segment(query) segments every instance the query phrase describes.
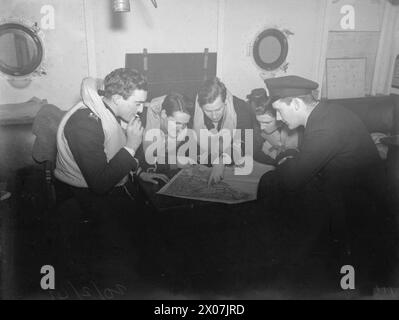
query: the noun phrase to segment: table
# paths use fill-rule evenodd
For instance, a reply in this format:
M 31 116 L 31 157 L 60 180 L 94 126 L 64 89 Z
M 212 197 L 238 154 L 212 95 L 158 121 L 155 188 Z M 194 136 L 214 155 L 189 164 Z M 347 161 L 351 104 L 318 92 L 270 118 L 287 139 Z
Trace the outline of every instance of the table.
M 392 136 L 391 136 L 383 138 L 380 139 L 380 142 L 388 146 L 397 147 L 399 147 L 399 135 L 394 135 Z
M 172 197 L 156 193 L 164 186 L 164 182 L 157 185 L 138 180 L 140 198 L 144 198 L 147 206 L 152 209 L 157 219 L 163 223 L 164 230 L 168 228 L 176 235 L 176 230 L 179 230 L 179 236 L 192 234 L 202 228 L 202 231 L 216 232 L 220 233 L 227 228 L 242 229 L 244 225 L 249 226 L 263 220 L 268 215 L 264 207 L 260 213 L 259 205 L 256 201 L 252 201 L 238 204 L 228 204 Z M 175 170 L 165 173 L 170 179 L 180 171 Z
M 156 193 L 165 185 L 162 181 L 159 185 L 141 181 L 139 178 L 138 181 L 140 194 L 146 199 L 146 203 L 154 208 L 158 213 L 167 211 L 172 212 L 178 210 L 191 210 L 197 208 L 203 208 L 218 205 L 218 204 L 211 202 L 202 201 L 172 197 L 164 195 L 158 194 Z M 170 179 L 179 172 L 179 170 L 172 170 L 165 173 Z
M 159 230 L 166 254 L 163 259 L 165 269 L 174 271 L 176 279 L 195 278 L 200 282 L 216 284 L 222 280 L 230 283 L 244 278 L 249 274 L 255 276 L 256 272 L 266 270 L 266 266 L 270 266 L 271 262 L 264 253 L 269 245 L 267 240 L 263 239 L 264 233 L 263 227 L 266 223 L 267 218 L 266 209 L 260 212 L 256 201 L 232 205 L 172 197 L 155 193 L 162 188 L 164 184 L 156 185 L 139 181 L 139 194 L 146 199 L 147 206 L 152 209 L 154 222 Z M 179 171 L 172 171 L 166 174 L 171 178 Z M 152 264 L 149 260 L 146 264 Z M 220 278 L 222 273 L 224 278 Z
M 202 232 L 214 232 L 221 233 L 226 227 L 235 228 L 241 228 L 244 224 L 248 224 L 250 220 L 255 220 L 259 217 L 257 204 L 255 201 L 244 203 L 231 205 L 219 203 L 204 201 L 180 198 L 157 194 L 157 192 L 163 187 L 164 183 L 157 185 L 138 180 L 140 197 L 144 198 L 147 206 L 153 210 L 157 220 L 161 222 L 165 232 L 172 233 L 175 239 L 187 235 L 191 235 L 201 229 Z M 170 179 L 180 170 L 174 170 L 166 173 Z

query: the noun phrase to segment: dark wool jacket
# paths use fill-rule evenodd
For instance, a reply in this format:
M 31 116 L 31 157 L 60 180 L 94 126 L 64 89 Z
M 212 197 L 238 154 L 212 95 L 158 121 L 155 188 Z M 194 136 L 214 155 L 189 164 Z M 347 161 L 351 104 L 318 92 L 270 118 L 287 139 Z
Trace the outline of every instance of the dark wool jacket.
M 371 137 L 364 124 L 358 117 L 348 110 L 338 105 L 332 105 L 322 101 L 312 112 L 309 116 L 298 156 L 294 160 L 289 160 L 281 166 L 278 171 L 281 177 L 285 188 L 294 190 L 299 188 L 317 176 L 324 184 L 333 185 L 344 183 L 351 183 L 362 176 L 366 175 L 377 166 L 381 163 L 376 147 L 371 138 Z

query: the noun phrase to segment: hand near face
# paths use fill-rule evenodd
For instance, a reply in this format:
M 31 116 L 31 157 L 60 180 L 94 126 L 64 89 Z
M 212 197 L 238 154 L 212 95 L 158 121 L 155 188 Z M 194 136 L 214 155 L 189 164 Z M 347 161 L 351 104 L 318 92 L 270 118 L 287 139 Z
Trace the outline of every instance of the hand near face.
M 128 124 L 126 130 L 127 138 L 127 142 L 126 146 L 136 151 L 138 149 L 142 142 L 142 138 L 144 129 L 142 126 L 140 118 L 133 118 Z
M 224 164 L 216 164 L 214 165 L 213 165 L 212 169 L 208 182 L 208 186 L 209 186 L 213 183 L 217 184 L 218 183 L 222 180 L 223 180 L 224 175 L 224 171 L 225 167 Z

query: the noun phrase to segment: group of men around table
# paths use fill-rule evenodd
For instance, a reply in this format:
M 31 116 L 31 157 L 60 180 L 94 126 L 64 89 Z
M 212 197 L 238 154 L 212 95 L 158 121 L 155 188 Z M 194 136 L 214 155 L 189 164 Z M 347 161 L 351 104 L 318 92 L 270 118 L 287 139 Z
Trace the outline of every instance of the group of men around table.
M 387 209 L 384 199 L 384 169 L 376 147 L 362 121 L 345 108 L 315 99 L 312 94 L 318 87 L 317 83 L 297 76 L 289 76 L 265 80 L 267 94 L 261 91 L 261 98 L 250 104 L 232 95 L 218 78 L 207 79 L 199 89 L 194 104 L 178 93 L 172 93 L 146 104 L 148 91 L 146 79 L 136 70 L 118 69 L 106 76 L 101 91 L 94 79 L 83 79 L 81 93 L 82 101 L 67 112 L 59 126 L 57 140 L 58 153 L 55 174 L 58 190 L 66 191 L 76 199 L 85 216 L 97 222 L 105 241 L 117 246 L 133 237 L 139 243 L 140 229 L 144 228 L 145 212 L 137 198 L 136 185 L 137 179 L 152 183 L 167 182 L 168 178 L 162 168 L 172 166 L 183 168 L 194 163 L 187 160 L 171 165 L 165 164 L 147 163 L 145 154 L 149 144 L 143 143 L 143 137 L 149 129 L 159 129 L 165 141 L 164 146 L 169 151 L 167 142 L 172 126 L 174 138 L 185 136 L 188 126 L 200 135 L 201 130 L 205 131 L 207 140 L 218 139 L 222 130 L 253 129 L 253 159 L 276 166 L 274 170 L 260 177 L 257 200 L 259 213 L 273 211 L 278 218 L 276 224 L 269 226 L 270 230 L 290 239 L 287 243 L 292 261 L 301 256 L 301 249 L 308 250 L 332 222 L 337 221 L 338 229 L 342 229 L 343 239 L 361 258 L 353 262 L 367 265 L 363 274 L 364 279 L 371 279 L 376 265 L 380 265 L 392 258 L 384 246 L 383 236 L 387 233 L 386 223 Z M 209 153 L 212 170 L 208 183 L 219 183 L 223 178 L 225 154 L 221 149 L 214 155 L 198 141 L 198 149 Z M 142 112 L 147 105 L 145 129 L 138 114 Z M 239 144 L 238 149 L 244 150 L 245 146 Z M 244 144 L 245 138 L 238 140 Z

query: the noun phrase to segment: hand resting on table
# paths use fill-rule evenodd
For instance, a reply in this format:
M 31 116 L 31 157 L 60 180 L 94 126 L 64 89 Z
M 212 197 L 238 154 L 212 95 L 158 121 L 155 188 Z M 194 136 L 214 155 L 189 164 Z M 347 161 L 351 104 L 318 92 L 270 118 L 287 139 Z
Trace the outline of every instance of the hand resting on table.
M 139 176 L 139 178 L 143 181 L 148 182 L 154 184 L 167 183 L 169 182 L 169 178 L 165 175 L 163 174 L 144 172 L 142 172 Z

